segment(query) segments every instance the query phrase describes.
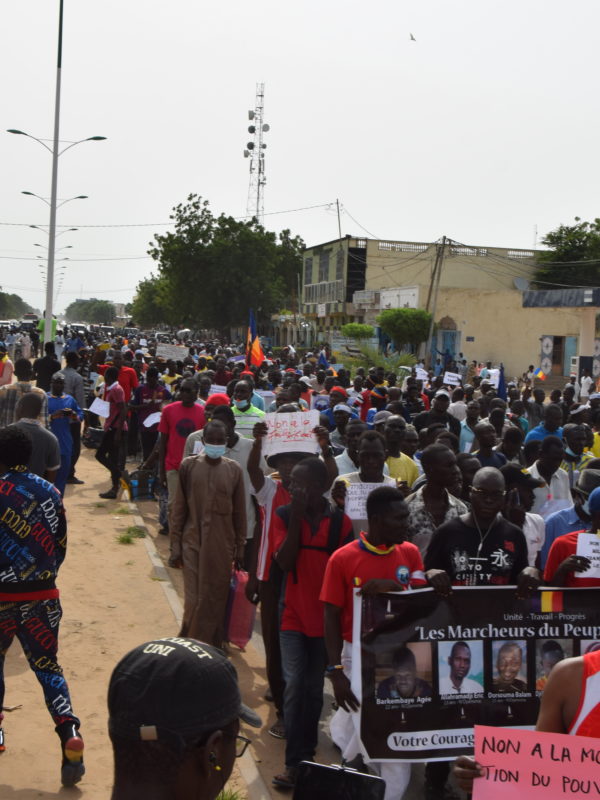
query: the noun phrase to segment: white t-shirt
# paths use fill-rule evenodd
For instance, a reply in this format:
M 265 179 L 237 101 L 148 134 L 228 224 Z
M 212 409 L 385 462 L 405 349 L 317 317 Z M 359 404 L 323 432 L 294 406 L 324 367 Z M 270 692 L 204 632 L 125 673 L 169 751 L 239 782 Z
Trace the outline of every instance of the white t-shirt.
M 528 562 L 530 566 L 535 566 L 537 555 L 541 550 L 545 541 L 545 523 L 543 518 L 538 514 L 526 512 L 525 519 L 523 526 L 523 532 L 527 543 L 528 557 Z

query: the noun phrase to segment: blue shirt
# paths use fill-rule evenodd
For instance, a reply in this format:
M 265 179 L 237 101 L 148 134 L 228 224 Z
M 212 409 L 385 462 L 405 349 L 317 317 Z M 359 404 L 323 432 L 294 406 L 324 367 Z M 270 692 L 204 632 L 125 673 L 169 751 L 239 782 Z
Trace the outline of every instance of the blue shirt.
M 474 432 L 469 426 L 465 419 L 460 424 L 461 428 L 460 433 L 460 441 L 459 448 L 460 452 L 470 452 L 470 447 L 468 451 L 465 446 L 473 443 L 475 436 Z
M 542 570 L 545 567 L 548 555 L 553 542 L 559 537 L 565 534 L 577 531 L 585 530 L 589 525 L 579 517 L 574 507 L 570 507 L 556 512 L 550 515 L 545 522 L 545 540 L 540 554 Z
M 251 399 L 251 403 L 254 407 L 258 408 L 263 411 L 265 411 L 265 406 L 263 397 L 255 392 L 254 390 Z
M 529 431 L 525 438 L 525 443 L 533 440 L 537 440 L 541 441 L 548 436 L 555 436 L 562 439 L 563 435 L 563 428 L 561 427 L 554 431 L 547 430 L 543 423 Z
M 70 427 L 72 416 L 65 416 L 61 418 L 50 419 L 50 430 L 58 439 L 61 455 L 70 455 L 72 451 L 73 441 Z M 68 395 L 64 395 L 61 397 L 55 397 L 51 393 L 47 393 L 48 399 L 48 417 L 62 409 L 71 409 L 75 411 L 80 422 L 83 417 L 83 413 L 72 396 Z

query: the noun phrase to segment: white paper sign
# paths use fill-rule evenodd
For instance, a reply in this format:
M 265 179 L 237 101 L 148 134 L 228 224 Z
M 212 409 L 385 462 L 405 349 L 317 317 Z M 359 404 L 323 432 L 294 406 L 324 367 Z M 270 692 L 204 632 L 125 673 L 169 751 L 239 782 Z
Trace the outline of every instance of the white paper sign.
M 211 385 L 209 391 L 209 396 L 215 394 L 222 393 L 226 393 L 226 388 L 225 386 L 217 385 Z
M 415 371 L 416 373 L 416 379 L 419 380 L 426 382 L 429 378 L 428 373 L 425 369 L 419 368 L 417 367 Z
M 362 520 L 367 519 L 366 502 L 369 495 L 374 489 L 378 488 L 386 484 L 378 483 L 358 483 L 347 485 L 346 490 L 345 512 L 347 516 L 354 520 Z
M 160 422 L 161 412 L 154 412 L 145 419 L 143 423 L 144 427 L 149 428 L 156 424 Z
M 443 383 L 446 385 L 452 385 L 461 386 L 461 379 L 460 374 L 456 373 L 449 372 L 445 372 L 443 378 Z
M 147 345 L 147 341 L 145 338 L 141 338 L 143 339 L 140 339 L 139 343 L 142 347 L 146 347 Z
M 106 401 L 99 398 L 95 398 L 92 404 L 88 410 L 92 413 L 104 418 L 108 418 L 110 414 L 110 403 Z
M 583 556 L 589 559 L 591 563 L 590 568 L 586 571 L 574 573 L 577 578 L 600 578 L 600 537 L 592 533 L 580 533 L 577 538 L 577 548 L 576 555 Z
M 177 345 L 165 344 L 157 344 L 156 351 L 156 356 L 168 360 L 173 360 L 175 361 L 182 360 L 188 356 L 189 352 L 189 348 Z
M 268 427 L 269 431 L 263 442 L 263 453 L 265 457 L 275 453 L 290 452 L 305 452 L 309 454 L 316 454 L 319 449 L 313 430 L 319 423 L 319 413 L 315 410 L 306 412 L 272 413 L 267 413 L 264 419 Z
M 489 371 L 490 374 L 487 380 L 494 388 L 498 388 L 500 370 L 497 368 L 491 369 Z

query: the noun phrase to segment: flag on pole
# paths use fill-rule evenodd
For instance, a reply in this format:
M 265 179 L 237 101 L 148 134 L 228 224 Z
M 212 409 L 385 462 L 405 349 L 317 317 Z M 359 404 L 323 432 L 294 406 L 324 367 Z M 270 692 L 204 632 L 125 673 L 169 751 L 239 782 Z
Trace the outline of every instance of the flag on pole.
M 541 368 L 538 368 L 533 372 L 534 378 L 538 378 L 538 379 L 543 381 L 547 378 L 546 377 L 545 373 L 543 372 Z
M 320 366 L 324 369 L 328 369 L 329 368 L 329 364 L 326 357 L 325 351 L 323 348 L 320 352 L 318 360 L 318 366 Z
M 261 366 L 265 358 L 257 332 L 256 322 L 253 310 L 250 308 L 249 315 L 249 323 L 247 336 L 246 353 L 246 362 L 247 366 Z

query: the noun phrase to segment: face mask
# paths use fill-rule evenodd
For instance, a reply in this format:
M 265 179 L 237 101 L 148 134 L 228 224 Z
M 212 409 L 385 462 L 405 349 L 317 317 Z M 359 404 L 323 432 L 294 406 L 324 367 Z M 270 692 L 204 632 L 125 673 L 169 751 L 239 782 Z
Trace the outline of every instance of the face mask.
M 206 456 L 210 458 L 216 459 L 224 456 L 226 452 L 226 445 L 217 445 L 204 443 L 204 451 Z
M 234 400 L 234 403 L 237 409 L 242 409 L 246 408 L 249 404 L 249 401 L 247 400 L 240 401 L 238 400 Z
M 589 506 L 589 500 L 586 500 L 582 505 L 582 510 L 588 515 L 590 515 Z
M 565 449 L 566 454 L 570 455 L 569 456 L 577 458 L 577 455 L 573 452 L 571 448 L 567 447 Z

